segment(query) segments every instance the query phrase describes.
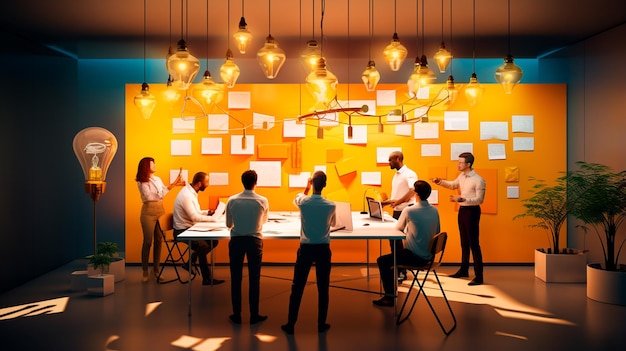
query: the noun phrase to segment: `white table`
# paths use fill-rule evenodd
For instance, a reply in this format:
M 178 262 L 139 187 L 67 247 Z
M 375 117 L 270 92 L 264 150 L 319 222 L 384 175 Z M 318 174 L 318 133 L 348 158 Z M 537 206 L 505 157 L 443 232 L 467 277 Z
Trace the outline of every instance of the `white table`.
M 368 214 L 362 214 L 358 212 L 352 212 L 353 231 L 341 230 L 330 233 L 331 240 L 378 240 L 382 239 L 399 240 L 405 239 L 405 235 L 394 227 L 396 220 L 389 216 L 383 220 L 370 218 Z M 284 239 L 289 240 L 300 240 L 300 212 L 270 212 L 269 219 L 263 226 L 263 239 L 278 240 Z M 191 241 L 202 240 L 219 240 L 230 239 L 230 232 L 226 227 L 223 221 L 218 222 L 200 222 L 176 236 L 178 241 L 186 241 L 191 248 Z M 191 284 L 189 284 L 189 315 L 191 315 Z M 394 279 L 394 295 L 397 295 L 397 280 Z M 189 250 L 189 272 L 191 272 L 191 250 Z M 396 258 L 394 252 L 394 272 L 396 268 Z

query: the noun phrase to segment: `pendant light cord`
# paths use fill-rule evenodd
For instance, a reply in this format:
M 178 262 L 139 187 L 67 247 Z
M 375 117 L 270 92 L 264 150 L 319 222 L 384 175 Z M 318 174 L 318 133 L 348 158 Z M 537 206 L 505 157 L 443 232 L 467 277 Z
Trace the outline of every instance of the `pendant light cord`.
M 473 0 L 473 58 L 472 67 L 474 75 L 475 73 L 475 36 L 476 32 L 475 27 L 476 27 L 475 22 L 475 6 L 476 8 L 475 2 L 476 4 L 475 0 Z
M 146 38 L 147 24 L 146 26 L 147 20 L 147 0 L 144 0 L 143 27 L 143 65 L 144 63 L 143 72 L 143 82 L 146 83 Z
M 421 5 L 422 3 L 422 12 L 421 16 L 422 22 L 422 52 L 425 56 L 424 44 L 425 40 L 425 35 L 424 30 L 425 29 L 424 22 L 425 22 L 424 15 L 424 0 L 422 0 Z
M 271 0 L 268 0 L 268 35 L 271 36 Z
M 510 44 L 511 42 L 511 23 L 510 4 L 510 0 L 508 0 L 508 53 L 510 56 L 511 48 L 510 50 L 511 46 Z
M 372 16 L 372 6 L 373 0 L 368 0 L 368 32 L 369 40 L 368 57 L 368 61 L 371 61 L 371 55 L 372 35 L 372 21 L 373 23 Z
M 228 0 L 227 7 L 227 46 L 228 50 L 230 50 L 230 29 L 229 25 L 230 17 L 230 0 Z

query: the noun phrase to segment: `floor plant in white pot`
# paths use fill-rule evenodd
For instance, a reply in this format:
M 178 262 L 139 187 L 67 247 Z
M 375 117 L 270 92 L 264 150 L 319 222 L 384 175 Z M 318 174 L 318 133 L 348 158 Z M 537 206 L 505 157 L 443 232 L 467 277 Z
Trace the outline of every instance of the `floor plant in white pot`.
M 571 214 L 584 223 L 580 227 L 587 232 L 592 232 L 598 237 L 603 251 L 604 263 L 592 263 L 587 266 L 587 296 L 594 300 L 615 304 L 626 305 L 626 268 L 619 264 L 620 253 L 626 241 L 626 234 L 620 228 L 626 218 L 626 171 L 614 171 L 608 166 L 596 163 L 577 162 L 578 169 L 569 176 L 569 184 L 571 191 L 579 196 L 577 201 L 572 203 Z
M 531 178 L 535 183 L 530 191 L 533 195 L 528 198 L 521 200 L 526 211 L 517 215 L 514 219 L 532 217 L 535 221 L 528 226 L 532 228 L 541 228 L 548 233 L 549 248 L 536 248 L 535 253 L 535 276 L 546 282 L 573 283 L 586 282 L 585 268 L 586 264 L 586 256 L 583 250 L 560 248 L 561 232 L 568 214 L 571 197 L 568 193 L 567 181 L 568 173 L 556 179 L 554 185 L 548 186 L 545 181 Z

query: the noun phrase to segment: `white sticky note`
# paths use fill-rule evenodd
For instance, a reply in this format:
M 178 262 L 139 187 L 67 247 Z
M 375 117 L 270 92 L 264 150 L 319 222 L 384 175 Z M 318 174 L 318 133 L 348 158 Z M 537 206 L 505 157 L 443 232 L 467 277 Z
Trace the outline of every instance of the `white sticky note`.
M 505 140 L 509 140 L 508 133 L 508 122 L 480 122 L 480 140 L 488 140 L 492 139 Z
M 430 157 L 441 156 L 441 144 L 422 144 L 421 147 L 421 156 L 426 157 Z
M 191 140 L 171 140 L 171 155 L 174 156 L 187 156 L 192 154 L 192 144 Z
M 228 109 L 250 109 L 250 103 L 251 97 L 250 92 L 246 91 L 229 91 L 228 94 Z
M 297 175 L 290 174 L 289 177 L 289 185 L 287 185 L 291 188 L 305 188 L 308 182 L 308 180 L 311 176 L 311 172 L 302 172 L 299 174 L 295 174 Z
M 419 88 L 417 93 L 416 96 L 417 99 L 429 99 L 430 91 L 429 87 L 425 86 L 427 87 L 421 87 Z
M 173 134 L 191 134 L 195 133 L 195 120 L 184 120 L 181 118 L 173 118 L 172 121 L 172 130 Z
M 519 198 L 519 186 L 507 186 L 507 198 Z
M 431 193 L 427 200 L 430 204 L 438 204 L 438 190 L 433 189 L 431 192 Z
M 218 138 L 202 138 L 201 154 L 215 155 L 219 155 L 223 153 L 222 150 L 222 138 L 220 137 Z
M 473 143 L 451 143 L 451 160 L 457 160 L 459 159 L 459 155 L 464 152 L 468 152 L 473 153 Z
M 512 115 L 512 133 L 534 133 L 534 116 L 530 115 Z
M 414 136 L 413 134 L 414 139 L 439 139 L 439 122 L 428 122 L 426 123 L 415 123 L 414 126 Z
M 488 144 L 488 156 L 489 160 L 502 160 L 506 159 L 505 144 Z
M 289 137 L 304 138 L 306 135 L 306 126 L 304 120 L 300 124 L 295 120 L 283 120 L 283 137 Z
M 388 163 L 389 161 L 389 156 L 392 152 L 397 151 L 403 152 L 401 147 L 377 147 L 376 150 L 376 162 L 379 163 Z
M 222 186 L 229 185 L 229 173 L 225 172 L 210 172 L 209 175 L 209 185 L 212 186 Z
M 344 125 L 344 144 L 367 144 L 367 126 L 361 125 L 352 126 L 352 137 L 350 138 L 348 133 L 349 127 L 348 125 Z
M 229 116 L 226 114 L 208 114 L 208 134 L 228 134 L 229 124 Z
M 381 172 L 361 172 L 361 184 L 364 185 L 381 185 Z
M 396 94 L 395 90 L 377 90 L 376 93 L 376 102 L 378 106 L 395 106 L 396 104 Z
M 326 165 L 315 165 L 314 168 L 314 172 L 319 171 L 317 170 L 322 171 L 325 173 L 327 172 L 326 169 L 327 171 Z
M 183 168 L 182 173 L 180 169 L 171 169 L 169 172 L 169 183 L 167 184 L 173 184 L 180 172 L 181 176 L 182 180 L 183 180 L 188 183 L 188 170 Z
M 254 135 L 246 135 L 245 144 L 243 146 L 243 135 L 231 135 L 231 155 L 253 155 L 255 148 L 255 140 Z
M 395 134 L 401 136 L 411 136 L 412 134 L 413 127 L 411 124 L 405 123 L 406 124 L 401 124 L 395 125 Z
M 469 130 L 469 111 L 444 111 L 444 130 Z
M 281 161 L 250 161 L 250 169 L 255 170 L 258 176 L 257 183 L 258 187 L 281 187 Z
M 534 137 L 514 137 L 513 140 L 513 150 L 516 151 L 534 151 Z
M 275 116 L 266 115 L 258 113 L 253 113 L 253 129 L 259 129 L 268 130 L 274 127 Z

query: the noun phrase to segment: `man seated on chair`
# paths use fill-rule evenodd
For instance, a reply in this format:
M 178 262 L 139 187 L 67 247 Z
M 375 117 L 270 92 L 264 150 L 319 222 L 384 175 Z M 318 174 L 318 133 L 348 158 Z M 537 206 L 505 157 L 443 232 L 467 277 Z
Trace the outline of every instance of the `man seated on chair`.
M 191 227 L 198 222 L 215 222 L 220 215 L 213 217 L 213 210 L 201 210 L 198 200 L 198 192 L 203 191 L 209 186 L 209 177 L 207 173 L 203 172 L 199 172 L 194 175 L 192 182 L 183 187 L 179 192 L 175 200 L 174 206 L 173 217 L 174 237 Z M 221 284 L 225 280 L 217 279 L 212 279 L 207 260 L 207 254 L 218 245 L 219 240 L 200 240 L 191 242 L 191 248 L 197 255 L 203 280 L 203 285 L 210 285 Z
M 396 251 L 396 261 L 397 265 L 405 265 L 418 266 L 426 264 L 433 258 L 429 250 L 429 244 L 433 236 L 440 232 L 440 219 L 438 211 L 435 207 L 431 206 L 427 200 L 431 193 L 431 186 L 425 181 L 419 180 L 414 183 L 414 188 L 416 203 L 414 206 L 404 208 L 395 227 L 406 234 L 405 247 Z M 381 299 L 372 301 L 374 305 L 381 306 L 393 306 L 395 296 L 393 264 L 393 254 L 389 254 L 378 257 L 377 261 L 381 279 L 385 294 Z

